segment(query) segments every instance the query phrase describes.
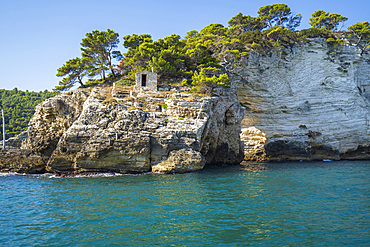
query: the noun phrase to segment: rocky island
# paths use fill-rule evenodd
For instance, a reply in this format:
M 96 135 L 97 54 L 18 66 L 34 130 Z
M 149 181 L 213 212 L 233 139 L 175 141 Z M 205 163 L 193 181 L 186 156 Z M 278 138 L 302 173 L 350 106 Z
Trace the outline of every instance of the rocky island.
M 368 50 L 370 42 L 370 26 L 368 22 L 360 22 L 348 27 L 348 31 L 340 31 L 347 18 L 338 14 L 317 10 L 309 21 L 312 28 L 295 31 L 303 16 L 293 14 L 286 4 L 275 4 L 261 7 L 257 17 L 245 16 L 240 13 L 231 19 L 227 28 L 220 24 L 211 24 L 200 31 L 191 30 L 183 40 L 176 34 L 155 41 L 147 34 L 125 36 L 123 46 L 128 50 L 123 55 L 114 50 L 119 42 L 118 34 L 111 30 L 87 33 L 81 44 L 82 58 L 69 59 L 58 71 L 57 76 L 64 77 L 54 89 L 62 93 L 80 83 L 80 88 L 48 99 L 38 105 L 27 131 L 6 141 L 7 148 L 0 151 L 0 171 L 53 172 L 63 174 L 90 172 L 108 172 L 127 173 L 160 172 L 169 173 L 195 171 L 207 165 L 228 164 L 238 164 L 243 161 L 299 161 L 357 159 L 370 159 L 370 122 L 369 118 L 370 86 L 370 56 Z M 121 59 L 119 65 L 114 67 L 111 60 L 115 57 Z M 82 80 L 84 76 L 96 77 L 99 73 L 101 79 Z M 121 81 L 131 81 L 134 85 L 120 84 Z
M 210 97 L 199 97 L 186 93 L 176 93 L 169 91 L 148 90 L 141 88 L 140 92 L 130 90 L 118 87 L 114 86 L 97 87 L 91 90 L 87 89 L 80 89 L 56 96 L 45 101 L 36 107 L 36 112 L 29 124 L 28 130 L 22 141 L 12 141 L 16 144 L 14 148 L 3 150 L 0 160 L 2 171 L 40 172 L 45 171 L 60 173 L 85 172 L 115 172 L 124 173 L 159 172 L 185 172 L 198 170 L 209 164 L 233 164 L 240 163 L 243 159 L 243 148 L 239 138 L 241 122 L 244 116 L 244 109 L 238 101 L 236 89 L 231 88 L 218 90 L 218 95 Z
M 30 122 L 28 132 L 8 141 L 9 148 L 1 151 L 0 162 L 2 171 L 73 173 L 78 172 L 114 172 L 125 173 L 156 172 L 185 172 L 198 170 L 209 164 L 236 164 L 244 160 L 279 160 L 369 159 L 370 132 L 369 125 L 370 57 L 360 56 L 353 47 L 347 45 L 340 56 L 329 56 L 327 44 L 322 40 L 314 40 L 307 45 L 294 47 L 287 56 L 263 56 L 253 53 L 238 70 L 229 71 L 232 88 L 214 88 L 213 96 L 205 97 L 195 96 L 178 88 L 171 91 L 170 86 L 165 87 L 149 85 L 132 90 L 112 85 L 72 91 L 48 99 L 36 107 L 36 113 Z

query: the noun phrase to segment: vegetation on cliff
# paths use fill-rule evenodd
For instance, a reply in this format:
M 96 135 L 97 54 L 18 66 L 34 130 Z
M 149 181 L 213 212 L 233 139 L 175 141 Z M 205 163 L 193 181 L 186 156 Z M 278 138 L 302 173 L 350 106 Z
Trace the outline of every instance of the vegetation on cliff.
M 247 57 L 250 52 L 257 52 L 267 55 L 271 52 L 277 50 L 282 52 L 283 48 L 302 43 L 307 42 L 307 38 L 321 37 L 327 39 L 328 45 L 338 47 L 343 44 L 345 39 L 351 39 L 355 45 L 359 47 L 362 53 L 369 47 L 370 29 L 368 22 L 357 23 L 349 27 L 347 31 L 341 31 L 344 23 L 348 18 L 336 13 L 331 13 L 321 10 L 315 11 L 310 19 L 311 28 L 297 31 L 302 19 L 300 14 L 293 14 L 289 6 L 285 4 L 274 4 L 261 7 L 258 11 L 258 16 L 246 16 L 240 13 L 230 19 L 227 27 L 217 23 L 208 25 L 199 31 L 192 30 L 183 38 L 176 34 L 154 41 L 150 34 L 135 34 L 123 36 L 123 45 L 126 50 L 124 54 L 114 50 L 119 44 L 119 35 L 112 30 L 102 31 L 97 30 L 87 33 L 81 44 L 82 58 L 75 58 L 68 61 L 58 71 L 58 76 L 63 76 L 59 86 L 55 87 L 55 91 L 64 91 L 70 89 L 76 82 L 83 86 L 123 77 L 127 79 L 133 80 L 136 72 L 153 69 L 158 75 L 159 83 L 181 83 L 193 87 L 193 91 L 198 91 L 212 85 L 221 85 L 228 86 L 228 80 L 225 68 L 229 65 L 238 66 L 243 58 Z M 95 78 L 99 74 L 101 79 L 90 79 L 84 84 L 82 78 L 86 76 Z M 116 68 L 113 64 L 113 58 L 120 62 Z M 110 75 L 106 76 L 106 71 L 110 71 Z M 222 84 L 218 78 L 222 78 Z
M 349 27 L 348 28 L 349 32 L 350 32 L 349 36 L 354 38 L 357 39 L 356 44 L 356 46 L 359 46 L 361 50 L 361 56 L 365 50 L 370 47 L 370 26 L 368 22 L 367 21 L 365 22 L 359 22 Z
M 21 132 L 27 130 L 29 121 L 32 117 L 35 111 L 36 105 L 42 102 L 46 99 L 56 95 L 56 92 L 48 92 L 47 90 L 38 92 L 21 91 L 16 88 L 12 90 L 8 90 L 0 89 L 0 99 L 1 104 L 4 109 L 6 128 L 5 132 L 6 134 L 6 138 L 14 137 Z M 2 127 L 1 129 L 1 137 L 2 135 Z

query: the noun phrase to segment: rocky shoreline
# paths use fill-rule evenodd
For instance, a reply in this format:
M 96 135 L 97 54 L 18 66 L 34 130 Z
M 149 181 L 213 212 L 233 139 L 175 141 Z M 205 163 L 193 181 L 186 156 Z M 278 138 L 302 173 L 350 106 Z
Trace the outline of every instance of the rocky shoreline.
M 148 90 L 136 84 L 135 89 L 108 85 L 87 89 L 79 89 L 50 98 L 36 107 L 35 115 L 30 121 L 28 131 L 6 142 L 8 149 L 0 151 L 0 171 L 17 171 L 33 173 L 48 172 L 66 174 L 98 172 L 141 173 L 151 172 L 166 173 L 177 173 L 195 171 L 211 164 L 238 164 L 242 161 L 308 161 L 328 159 L 370 160 L 370 55 L 365 52 L 362 56 L 357 48 L 347 44 L 336 52 L 322 39 L 312 39 L 309 43 L 266 55 L 251 52 L 238 68 L 223 63 L 225 71 L 229 74 L 231 88 L 215 88 L 213 96 L 203 97 L 188 93 L 189 88 L 181 87 L 172 88 L 168 85 L 158 85 Z
M 199 170 L 208 164 L 239 164 L 243 159 L 243 148 L 240 138 L 240 125 L 244 115 L 244 111 L 237 99 L 236 89 L 227 88 L 220 90 L 217 96 L 207 97 L 200 97 L 185 93 L 161 92 L 141 92 L 131 97 L 112 97 L 112 87 L 106 86 L 92 90 L 80 89 L 51 98 L 36 107 L 36 113 L 30 122 L 27 137 L 21 136 L 25 139 L 14 142 L 20 144 L 19 148 L 4 150 L 0 163 L 1 171 L 17 171 L 33 173 L 38 173 L 44 171 L 59 174 L 90 173 L 100 172 L 137 173 L 155 172 L 160 173 L 179 173 Z

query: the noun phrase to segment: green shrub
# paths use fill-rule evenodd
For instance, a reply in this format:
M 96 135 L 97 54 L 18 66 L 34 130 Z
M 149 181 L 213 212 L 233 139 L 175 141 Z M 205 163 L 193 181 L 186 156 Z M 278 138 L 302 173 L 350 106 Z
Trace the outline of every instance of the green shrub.
M 311 28 L 307 29 L 303 29 L 298 32 L 298 35 L 301 37 L 313 38 L 322 37 L 326 34 L 326 32 L 317 28 Z
M 130 86 L 135 85 L 135 82 L 131 80 L 125 79 L 121 79 L 123 80 L 120 80 L 116 82 L 115 81 L 116 86 Z
M 105 83 L 105 80 L 103 79 L 90 79 L 86 82 L 85 86 L 88 87 L 94 86 L 100 84 Z
M 139 97 L 136 99 L 137 101 L 142 103 L 146 102 L 146 98 L 144 95 L 143 97 Z
M 192 85 L 196 86 L 202 83 L 211 83 L 217 85 L 219 85 L 225 87 L 230 87 L 228 75 L 226 74 L 221 74 L 218 76 L 214 75 L 219 72 L 220 72 L 220 69 L 215 68 L 211 67 L 206 67 L 208 68 L 202 68 L 200 72 L 195 71 L 193 76 L 192 79 Z M 212 78 L 209 76 L 213 74 Z
M 188 85 L 188 80 L 187 79 L 183 79 L 181 83 L 181 85 L 185 86 Z

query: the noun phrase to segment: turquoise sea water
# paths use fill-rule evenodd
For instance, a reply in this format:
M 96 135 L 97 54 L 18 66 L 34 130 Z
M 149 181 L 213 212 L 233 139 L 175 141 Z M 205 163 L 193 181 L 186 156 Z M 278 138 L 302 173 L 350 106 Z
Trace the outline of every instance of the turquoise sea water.
M 0 174 L 0 246 L 252 246 L 370 246 L 370 183 L 370 161 L 341 161 L 341 162 L 285 163 L 268 164 L 268 170 L 251 172 L 241 166 L 213 167 L 195 173 L 168 175 L 156 175 L 150 174 L 107 177 L 53 178 L 48 175 L 24 175 Z

